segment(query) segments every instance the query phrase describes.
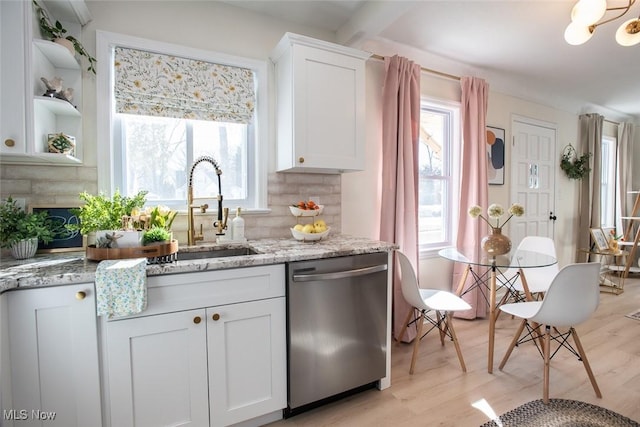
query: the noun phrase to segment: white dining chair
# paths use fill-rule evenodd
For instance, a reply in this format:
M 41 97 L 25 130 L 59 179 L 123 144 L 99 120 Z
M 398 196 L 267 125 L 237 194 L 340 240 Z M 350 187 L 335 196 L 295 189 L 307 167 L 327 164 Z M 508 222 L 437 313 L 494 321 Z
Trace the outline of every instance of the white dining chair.
M 465 301 L 451 292 L 441 290 L 420 288 L 414 269 L 406 255 L 399 251 L 395 251 L 400 267 L 401 284 L 402 294 L 411 307 L 404 321 L 404 327 L 398 339 L 401 343 L 407 328 L 417 325 L 417 334 L 414 340 L 414 346 L 409 373 L 413 374 L 420 343 L 425 336 L 434 329 L 438 329 L 440 336 L 441 345 L 444 345 L 444 337 L 447 336 L 453 341 L 462 370 L 466 373 L 466 367 L 452 321 L 452 312 L 471 309 L 470 305 Z M 423 327 L 425 322 L 430 323 L 430 327 L 423 335 Z M 435 317 L 431 316 L 433 310 Z
M 528 290 L 536 299 L 540 299 L 548 289 L 551 283 L 559 270 L 558 263 L 548 266 L 529 268 L 523 269 Z M 525 291 L 520 273 L 518 268 L 510 268 L 500 276 L 502 278 L 501 283 L 508 288 L 508 292 L 505 296 L 503 302 L 511 301 L 516 302 L 525 300 Z M 517 247 L 515 256 L 517 257 L 517 252 L 522 251 L 537 252 L 557 258 L 554 241 L 550 237 L 536 236 L 525 236 Z
M 533 342 L 543 356 L 544 364 L 543 401 L 548 404 L 549 396 L 549 370 L 550 360 L 560 348 L 566 348 L 580 359 L 584 366 L 597 397 L 602 397 L 580 340 L 574 326 L 586 321 L 595 311 L 599 303 L 599 283 L 600 263 L 582 263 L 568 265 L 561 269 L 552 281 L 546 292 L 542 301 L 533 301 L 505 304 L 500 306 L 500 310 L 516 317 L 523 318 L 499 367 L 500 371 L 504 368 L 515 346 L 525 342 Z M 551 341 L 558 344 L 555 350 L 551 353 Z M 575 348 L 569 343 L 569 337 L 573 338 Z M 528 331 L 523 335 L 524 328 Z M 559 329 L 567 330 L 562 333 Z

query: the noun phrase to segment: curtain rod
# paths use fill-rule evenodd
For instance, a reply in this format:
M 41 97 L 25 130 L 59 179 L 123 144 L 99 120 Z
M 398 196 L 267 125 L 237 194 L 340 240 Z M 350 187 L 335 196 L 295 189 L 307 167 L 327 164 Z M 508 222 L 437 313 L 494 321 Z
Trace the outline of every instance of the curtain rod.
M 604 122 L 608 122 L 608 123 L 616 125 L 620 125 L 620 123 L 618 122 L 614 122 L 616 121 L 609 120 L 605 118 L 606 119 L 603 119 Z
M 461 77 L 454 75 L 427 68 L 423 67 L 421 67 L 421 71 L 437 75 L 443 77 L 455 80 L 461 80 Z M 382 60 L 384 61 L 384 56 L 383 56 L 376 54 L 372 54 L 371 57 L 375 59 Z

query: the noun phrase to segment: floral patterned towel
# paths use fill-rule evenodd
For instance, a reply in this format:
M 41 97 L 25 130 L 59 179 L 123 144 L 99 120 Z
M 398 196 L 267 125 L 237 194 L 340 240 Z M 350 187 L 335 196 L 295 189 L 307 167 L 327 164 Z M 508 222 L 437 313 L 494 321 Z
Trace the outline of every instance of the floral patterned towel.
M 109 318 L 130 315 L 140 313 L 146 308 L 147 302 L 146 275 L 147 258 L 138 258 L 134 259 L 114 260 L 101 261 L 97 267 L 95 281 L 96 293 L 97 315 L 101 316 L 105 315 Z

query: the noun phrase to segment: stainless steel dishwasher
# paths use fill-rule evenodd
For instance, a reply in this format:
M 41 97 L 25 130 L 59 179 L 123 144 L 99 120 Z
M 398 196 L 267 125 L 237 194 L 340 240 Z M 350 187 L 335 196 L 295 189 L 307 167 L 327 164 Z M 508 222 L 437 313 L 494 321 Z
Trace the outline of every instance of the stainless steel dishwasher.
M 375 386 L 378 380 L 386 376 L 387 281 L 388 253 L 374 253 L 309 261 L 292 262 L 287 265 L 287 332 L 288 368 L 288 406 L 284 412 L 285 418 L 361 389 Z

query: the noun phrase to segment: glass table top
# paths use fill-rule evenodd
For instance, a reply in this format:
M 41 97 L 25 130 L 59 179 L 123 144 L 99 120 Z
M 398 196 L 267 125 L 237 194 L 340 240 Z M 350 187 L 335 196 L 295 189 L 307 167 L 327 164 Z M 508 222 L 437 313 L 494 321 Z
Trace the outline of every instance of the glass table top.
M 438 254 L 442 257 L 456 262 L 480 266 L 506 268 L 532 268 L 549 266 L 557 263 L 557 258 L 543 253 L 521 250 L 515 250 L 507 254 L 494 257 L 489 257 L 485 254 L 481 253 L 475 256 L 467 256 L 455 248 L 447 248 L 439 251 Z

